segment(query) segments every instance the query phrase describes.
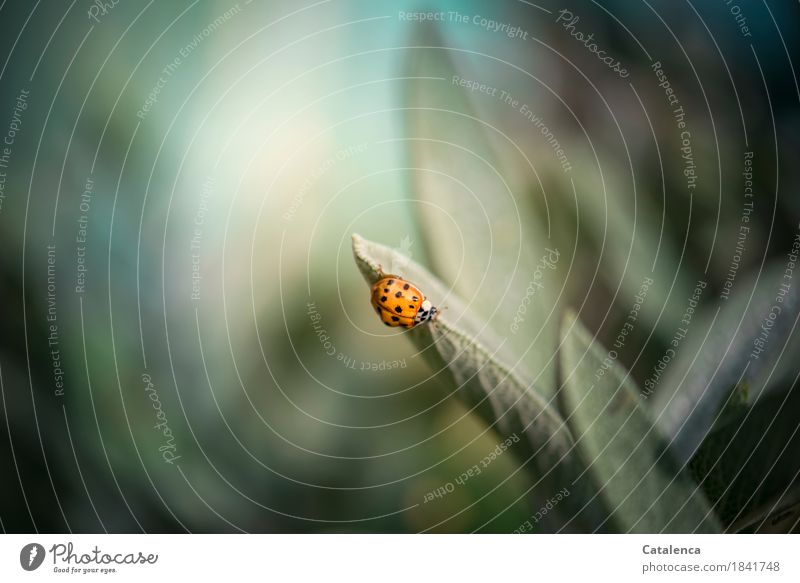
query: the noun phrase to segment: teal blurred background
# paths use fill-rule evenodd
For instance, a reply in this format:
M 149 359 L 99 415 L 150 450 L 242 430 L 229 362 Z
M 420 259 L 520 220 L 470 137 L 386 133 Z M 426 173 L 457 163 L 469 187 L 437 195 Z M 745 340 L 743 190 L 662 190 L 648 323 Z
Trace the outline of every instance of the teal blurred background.
M 519 210 L 520 231 L 496 215 L 487 221 L 538 258 L 544 245 L 573 258 L 569 272 L 559 271 L 560 305 L 580 306 L 580 317 L 610 346 L 646 274 L 660 282 L 620 360 L 642 385 L 665 348 L 697 279 L 708 280 L 707 303 L 723 291 L 741 217 L 743 151 L 752 151 L 757 202 L 738 280 L 784 262 L 800 222 L 797 155 L 800 120 L 796 71 L 788 56 L 798 54 L 799 7 L 793 2 L 742 3 L 751 35 L 746 37 L 725 3 L 578 2 L 569 7 L 602 46 L 628 67 L 623 80 L 556 23 L 561 4 L 519 2 L 120 2 L 113 4 L 6 1 L 0 7 L 0 134 L 6 138 L 0 215 L 2 328 L 0 332 L 0 376 L 2 383 L 0 518 L 4 531 L 87 532 L 511 532 L 536 511 L 522 495 L 531 485 L 511 455 L 501 456 L 478 477 L 432 504 L 424 496 L 454 479 L 494 449 L 500 439 L 461 404 L 403 335 L 382 327 L 368 305 L 368 289 L 352 261 L 349 238 L 354 231 L 428 264 L 430 245 L 455 245 L 463 224 L 448 232 L 423 233 L 419 214 L 442 212 L 418 203 L 414 132 L 420 122 L 408 108 L 413 95 L 459 90 L 475 116 L 499 132 L 486 132 Z M 539 114 L 569 156 L 568 173 L 541 131 L 496 95 L 457 88 L 441 70 L 425 70 L 425 57 L 446 45 L 455 75 L 503 90 Z M 688 193 L 679 133 L 651 65 L 660 60 L 688 114 L 699 183 Z M 399 15 L 405 11 L 460 12 L 470 21 L 411 22 Z M 524 40 L 474 22 L 475 15 L 521 28 Z M 466 123 L 447 135 L 467 148 L 478 124 Z M 435 266 L 449 285 L 459 278 L 457 265 Z M 781 378 L 792 380 L 797 366 L 787 362 Z M 430 160 L 432 167 L 452 168 L 445 158 Z

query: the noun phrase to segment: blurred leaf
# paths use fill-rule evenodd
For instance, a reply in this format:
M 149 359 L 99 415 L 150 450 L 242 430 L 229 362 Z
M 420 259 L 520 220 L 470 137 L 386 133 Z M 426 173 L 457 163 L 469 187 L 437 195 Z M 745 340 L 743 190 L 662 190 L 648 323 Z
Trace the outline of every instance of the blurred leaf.
M 800 303 L 800 286 L 792 286 L 780 302 L 776 301 L 778 287 L 784 271 L 779 267 L 767 270 L 749 280 L 743 278 L 729 298 L 713 309 L 695 315 L 690 335 L 683 341 L 676 358 L 670 362 L 652 398 L 651 411 L 679 463 L 685 463 L 693 456 L 713 425 L 721 418 L 729 402 L 740 400 L 745 389 L 747 403 L 754 403 L 767 388 L 785 383 L 797 370 L 796 360 L 790 356 L 795 353 L 800 336 L 795 331 Z M 780 306 L 781 312 L 768 329 L 765 351 L 753 357 L 754 341 L 764 336 L 762 325 L 769 324 L 768 317 L 773 306 Z
M 686 474 L 675 468 L 659 436 L 639 403 L 638 392 L 629 375 L 622 367 L 613 362 L 597 380 L 597 371 L 602 370 L 607 353 L 572 313 L 567 313 L 563 322 L 561 371 L 564 376 L 564 409 L 580 448 L 591 461 L 590 470 L 612 512 L 607 519 L 616 522 L 619 530 L 630 532 L 716 532 L 719 527 L 702 493 Z
M 452 59 L 453 51 L 442 45 L 437 28 L 432 24 L 419 26 L 413 44 L 424 48 L 412 52 L 407 68 L 410 78 L 406 98 L 407 147 L 417 214 L 426 248 L 436 274 L 455 289 L 469 304 L 469 309 L 479 314 L 515 348 L 542 394 L 551 397 L 556 388 L 555 353 L 557 338 L 558 291 L 564 278 L 558 276 L 555 263 L 541 258 L 558 260 L 559 252 L 540 230 L 524 226 L 530 213 L 515 186 L 527 191 L 528 183 L 536 173 L 530 161 L 518 147 L 494 125 L 478 115 L 468 97 L 470 89 L 459 85 L 462 79 Z M 467 72 L 462 75 L 465 82 L 483 83 L 479 75 Z M 515 181 L 508 168 L 513 168 L 520 177 Z
M 574 229 L 562 216 L 575 212 L 577 254 L 589 271 L 581 273 L 576 285 L 581 286 L 600 278 L 612 295 L 624 304 L 630 301 L 639 292 L 644 278 L 649 277 L 656 283 L 649 288 L 647 300 L 641 304 L 639 316 L 643 324 L 654 328 L 654 333 L 661 338 L 672 336 L 672 330 L 664 328 L 663 323 L 679 320 L 687 298 L 693 287 L 693 275 L 679 243 L 684 238 L 685 226 L 679 223 L 665 225 L 665 204 L 662 192 L 653 192 L 636 183 L 631 173 L 630 152 L 613 149 L 611 144 L 602 144 L 600 155 L 592 148 L 574 147 L 569 151 L 576 167 L 582 170 L 571 175 L 574 192 L 565 192 L 555 204 L 564 207 L 553 211 L 555 230 L 559 221 Z M 583 298 L 585 294 L 581 292 L 577 296 Z
M 738 530 L 750 526 L 755 530 L 770 516 L 780 514 L 788 504 L 798 502 L 786 496 L 791 489 L 797 486 L 800 475 L 800 426 L 797 419 L 797 412 L 800 408 L 800 393 L 795 386 L 791 391 L 770 394 L 755 405 L 739 413 L 712 431 L 692 460 L 690 466 L 695 477 L 702 485 L 722 522 L 729 528 L 734 521 L 740 523 L 731 530 Z
M 740 533 L 796 534 L 800 533 L 800 485 L 796 481 L 791 489 L 784 492 L 734 523 L 728 529 L 733 532 Z
M 583 485 L 572 486 L 585 467 L 574 448 L 569 429 L 554 406 L 538 393 L 530 379 L 520 375 L 515 365 L 516 361 L 503 342 L 495 337 L 485 323 L 480 320 L 434 276 L 415 262 L 405 259 L 406 272 L 400 275 L 417 285 L 436 306 L 443 309 L 435 322 L 413 328 L 403 333 L 412 340 L 437 371 L 448 371 L 452 384 L 452 392 L 504 438 L 517 434 L 521 439 L 516 452 L 525 461 L 530 458 L 538 487 L 531 495 L 533 508 L 537 508 L 564 487 L 577 492 Z M 397 252 L 390 248 L 353 235 L 353 249 L 356 262 L 366 281 L 371 284 L 380 279 L 382 265 L 400 264 Z M 546 527 L 554 530 L 562 526 L 557 512 L 552 512 Z M 589 522 L 597 511 L 591 503 L 580 518 Z M 582 504 L 592 493 L 584 493 L 568 497 Z M 585 531 L 586 522 L 575 526 Z

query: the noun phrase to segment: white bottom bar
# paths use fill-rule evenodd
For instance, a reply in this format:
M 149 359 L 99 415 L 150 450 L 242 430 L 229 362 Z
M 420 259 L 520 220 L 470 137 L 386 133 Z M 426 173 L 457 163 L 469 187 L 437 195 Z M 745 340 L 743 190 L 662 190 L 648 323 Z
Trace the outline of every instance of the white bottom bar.
M 799 581 L 798 554 L 800 539 L 789 535 L 539 535 L 525 536 L 503 535 L 23 535 L 5 535 L 0 538 L 0 581 L 96 580 L 113 581 L 165 581 L 194 576 L 206 581 L 224 577 L 229 581 L 255 578 L 267 581 L 397 582 L 424 581 L 489 582 L 594 580 L 599 577 L 617 582 L 654 580 L 763 581 Z M 29 568 L 40 562 L 37 569 L 28 572 L 23 563 Z

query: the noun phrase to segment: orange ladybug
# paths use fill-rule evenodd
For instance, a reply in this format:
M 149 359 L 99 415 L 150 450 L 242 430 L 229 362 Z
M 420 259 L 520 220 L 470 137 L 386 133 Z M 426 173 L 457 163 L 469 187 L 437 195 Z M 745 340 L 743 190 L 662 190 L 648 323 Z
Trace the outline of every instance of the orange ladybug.
M 417 287 L 396 275 L 385 275 L 371 287 L 371 303 L 386 326 L 403 326 L 410 329 L 416 325 L 432 320 L 438 311 Z

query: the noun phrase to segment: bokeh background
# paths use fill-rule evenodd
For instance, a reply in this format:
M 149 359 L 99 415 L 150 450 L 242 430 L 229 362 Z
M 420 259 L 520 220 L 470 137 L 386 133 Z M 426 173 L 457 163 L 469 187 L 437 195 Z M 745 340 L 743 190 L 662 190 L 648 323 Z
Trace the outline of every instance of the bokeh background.
M 765 281 L 771 298 L 800 227 L 798 44 L 800 9 L 796 2 L 528 2 L 217 1 L 73 3 L 5 1 L 0 6 L 0 294 L 0 476 L 0 527 L 7 532 L 512 532 L 538 509 L 525 494 L 531 483 L 512 454 L 500 456 L 478 477 L 431 503 L 424 498 L 493 451 L 501 437 L 457 398 L 443 372 L 432 370 L 411 341 L 380 325 L 368 303 L 368 289 L 351 258 L 350 235 L 356 231 L 428 266 L 468 302 L 474 290 L 484 318 L 518 304 L 545 248 L 558 249 L 563 260 L 547 273 L 556 311 L 570 305 L 604 345 L 611 346 L 647 276 L 655 280 L 635 328 L 617 357 L 642 387 L 670 345 L 697 281 L 707 282 L 683 357 L 706 353 L 691 345 L 718 333 L 718 313 L 737 323 L 764 306 L 750 302 Z M 781 334 L 773 336 L 770 365 L 749 381 L 749 403 L 777 394 L 795 444 L 797 399 L 786 401 L 797 381 L 796 310 L 787 309 Z M 486 201 L 509 193 L 515 214 L 489 211 L 469 225 L 448 210 L 462 205 L 447 187 L 454 180 Z M 689 175 L 680 129 L 652 64 L 659 62 L 685 111 L 692 155 Z M 460 152 L 492 150 L 497 172 L 480 178 Z M 623 77 L 602 62 L 573 32 L 584 32 L 626 68 Z M 508 261 L 524 283 L 492 306 L 492 290 L 506 290 Z M 752 152 L 752 213 L 745 205 L 745 152 Z M 495 244 L 484 265 L 465 250 L 483 241 Z M 787 456 L 788 475 L 772 493 L 792 492 L 798 477 Z M 476 269 L 491 275 L 480 290 L 463 283 Z M 531 319 L 514 341 L 533 343 L 538 331 Z M 442 19 L 419 23 L 404 14 L 439 13 Z M 443 150 L 418 141 L 422 137 L 450 144 Z M 451 263 L 431 249 L 453 249 Z M 723 297 L 735 261 L 730 301 Z M 711 377 L 722 357 L 711 355 Z M 570 167 L 555 152 L 556 139 Z

